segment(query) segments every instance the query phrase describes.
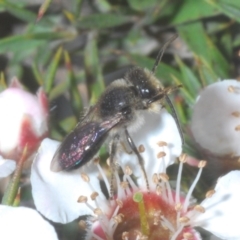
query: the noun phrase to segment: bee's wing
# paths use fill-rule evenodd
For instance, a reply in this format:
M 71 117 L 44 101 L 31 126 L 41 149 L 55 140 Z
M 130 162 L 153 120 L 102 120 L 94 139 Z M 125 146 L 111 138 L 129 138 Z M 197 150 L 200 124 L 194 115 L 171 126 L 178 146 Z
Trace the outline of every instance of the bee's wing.
M 88 122 L 93 122 L 94 120 L 94 116 L 96 115 L 96 111 L 98 111 L 96 104 L 95 106 L 93 106 L 89 107 L 82 117 L 81 118 L 77 126 L 76 127 L 76 128 L 82 125 L 83 125 Z
M 60 146 L 57 150 L 52 160 L 51 165 L 51 171 L 56 172 L 63 170 L 70 170 L 78 168 L 82 166 L 93 158 L 96 153 L 97 153 L 101 146 L 105 141 L 107 137 L 110 130 L 121 122 L 122 117 L 120 114 L 102 122 L 86 122 L 77 126 L 63 141 Z

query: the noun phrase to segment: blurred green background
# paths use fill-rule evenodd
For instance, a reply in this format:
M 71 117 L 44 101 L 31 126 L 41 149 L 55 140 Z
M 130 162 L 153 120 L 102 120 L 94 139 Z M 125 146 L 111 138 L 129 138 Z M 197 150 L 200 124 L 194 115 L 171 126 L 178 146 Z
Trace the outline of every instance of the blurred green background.
M 13 76 L 17 76 L 30 91 L 35 91 L 42 85 L 50 98 L 53 119 L 57 119 L 57 125 L 63 129 L 59 132 L 52 127 L 52 136 L 59 139 L 74 126 L 81 115 L 82 110 L 90 104 L 94 103 L 103 90 L 105 86 L 115 79 L 123 77 L 126 71 L 133 65 L 138 65 L 142 67 L 152 68 L 156 55 L 163 45 L 176 31 L 180 35 L 166 51 L 157 72 L 157 76 L 165 86 L 180 83 L 184 86 L 176 98 L 175 104 L 182 124 L 188 123 L 191 111 L 191 107 L 200 89 L 204 86 L 219 79 L 230 78 L 238 78 L 239 72 L 239 58 L 238 54 L 240 43 L 240 2 L 235 0 L 180 0 L 176 1 L 164 0 L 119 0 L 111 1 L 103 0 L 41 1 L 15 0 L 9 1 L 0 0 L 0 61 L 1 81 L 5 77 L 8 82 Z M 37 21 L 39 10 L 44 16 Z M 5 88 L 2 83 L 1 88 Z
M 47 93 L 50 103 L 50 123 L 51 137 L 60 140 L 76 125 L 86 107 L 95 103 L 98 97 L 104 90 L 105 86 L 114 80 L 122 77 L 131 66 L 136 65 L 152 69 L 157 54 L 163 45 L 175 32 L 180 36 L 168 47 L 158 68 L 156 74 L 165 86 L 183 84 L 182 88 L 171 96 L 175 106 L 186 137 L 185 151 L 193 155 L 197 156 L 193 147 L 188 139 L 188 124 L 191 117 L 191 108 L 199 91 L 205 86 L 220 79 L 239 79 L 240 33 L 240 1 L 236 0 L 115 0 L 57 0 L 53 1 L 27 0 L 0 0 L 0 89 L 4 89 L 13 76 L 17 76 L 30 92 L 35 92 L 41 85 Z M 79 235 L 73 236 L 71 231 L 67 230 L 63 233 L 61 239 L 69 239 L 67 232 L 71 233 L 70 239 L 79 239 Z

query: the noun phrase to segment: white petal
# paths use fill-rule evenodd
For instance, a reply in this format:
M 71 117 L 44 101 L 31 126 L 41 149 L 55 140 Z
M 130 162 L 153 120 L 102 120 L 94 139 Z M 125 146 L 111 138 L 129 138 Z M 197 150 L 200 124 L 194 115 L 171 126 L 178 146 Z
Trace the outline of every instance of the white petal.
M 31 121 L 31 126 L 35 131 L 36 136 L 42 136 L 47 131 L 46 126 L 44 129 L 42 125 L 47 125 L 47 117 L 41 106 L 38 101 L 38 98 L 34 95 L 22 89 L 16 88 L 9 88 L 0 93 L 0 107 L 1 111 L 0 126 L 0 148 L 1 152 L 6 153 L 10 152 L 18 146 L 21 136 L 20 135 L 23 119 L 27 116 Z
M 199 226 L 209 231 L 218 237 L 229 240 L 240 240 L 240 229 L 238 220 L 240 215 L 240 209 L 239 205 L 240 201 L 240 171 L 233 171 L 220 178 L 215 188 L 215 194 L 210 198 L 205 199 L 201 204 L 206 210 L 206 212 L 197 216 L 195 220 L 195 226 Z
M 56 233 L 54 229 L 47 221 L 42 218 L 38 212 L 32 209 L 23 207 L 13 207 L 0 205 L 0 227 L 1 225 L 0 238 L 2 240 L 14 240 L 18 239 L 31 240 L 58 240 Z
M 3 159 L 0 155 L 0 178 L 7 177 L 9 175 L 15 170 L 16 166 L 16 162 L 12 160 Z
M 204 148 L 215 154 L 220 155 L 235 155 L 239 156 L 240 154 L 239 141 L 240 143 L 240 134 L 238 128 L 240 123 L 239 118 L 240 110 L 239 112 L 240 100 L 240 82 L 235 80 L 225 80 L 210 85 L 205 89 L 201 93 L 194 107 L 193 112 L 191 127 L 192 133 L 197 143 Z
M 50 164 L 54 154 L 60 143 L 46 138 L 42 143 L 38 153 L 33 163 L 31 175 L 32 193 L 37 210 L 41 212 L 44 216 L 56 222 L 66 223 L 72 221 L 82 215 L 92 214 L 92 211 L 83 203 L 78 203 L 77 201 L 79 197 L 83 195 L 88 197 L 88 203 L 96 209 L 96 203 L 89 198 L 93 191 L 97 191 L 99 195 L 97 199 L 106 199 L 101 192 L 99 182 L 95 165 L 90 162 L 89 166 L 86 165 L 77 170 L 66 172 L 52 172 L 50 169 Z M 92 188 L 90 187 L 89 183 L 84 182 L 80 176 L 80 172 L 84 172 L 88 174 Z
M 137 147 L 143 144 L 145 151 L 141 154 L 145 162 L 145 168 L 147 173 L 150 179 L 154 173 L 159 172 L 165 172 L 167 166 L 174 163 L 176 159 L 181 153 L 182 149 L 182 145 L 180 135 L 174 119 L 165 109 L 162 109 L 160 114 L 149 112 L 144 111 L 142 114 L 144 118 L 144 123 L 142 127 L 137 132 L 130 134 L 133 140 Z M 123 151 L 119 154 L 118 159 L 125 165 L 129 165 L 132 169 L 135 176 L 140 177 L 139 184 L 143 187 L 144 182 L 137 158 L 135 154 L 128 154 Z M 167 153 L 165 157 L 159 158 L 156 156 L 161 152 Z M 167 146 L 160 147 L 158 144 L 160 142 L 166 142 Z

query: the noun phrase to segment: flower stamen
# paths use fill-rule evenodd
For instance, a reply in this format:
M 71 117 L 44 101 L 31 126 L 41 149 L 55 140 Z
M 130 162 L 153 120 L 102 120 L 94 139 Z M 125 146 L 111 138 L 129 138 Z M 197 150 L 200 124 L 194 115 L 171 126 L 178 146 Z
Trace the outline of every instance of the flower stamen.
M 206 193 L 205 197 L 208 198 L 212 197 L 215 192 L 215 190 L 210 190 Z
M 123 232 L 122 235 L 122 240 L 129 240 L 129 233 L 127 232 Z
M 193 190 L 195 189 L 196 185 L 199 180 L 203 169 L 206 165 L 206 161 L 203 161 L 203 160 L 199 162 L 198 166 L 199 170 L 196 177 L 195 178 L 187 194 L 186 198 L 184 202 L 183 211 L 186 212 L 189 205 L 189 202 L 192 195 Z
M 138 148 L 139 153 L 141 153 L 145 152 L 145 147 L 141 144 Z

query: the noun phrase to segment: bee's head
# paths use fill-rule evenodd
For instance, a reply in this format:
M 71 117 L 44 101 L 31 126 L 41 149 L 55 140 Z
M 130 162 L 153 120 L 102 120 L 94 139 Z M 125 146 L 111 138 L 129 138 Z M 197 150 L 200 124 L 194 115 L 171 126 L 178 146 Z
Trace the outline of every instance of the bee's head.
M 164 98 L 164 94 L 161 94 L 163 88 L 162 87 L 160 83 L 153 74 L 153 73 L 146 69 L 138 68 L 140 67 L 136 67 L 128 71 L 128 72 L 125 77 L 125 80 L 134 88 L 142 102 L 143 102 L 143 106 L 146 108 L 152 103 L 160 100 Z

